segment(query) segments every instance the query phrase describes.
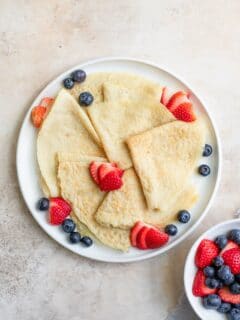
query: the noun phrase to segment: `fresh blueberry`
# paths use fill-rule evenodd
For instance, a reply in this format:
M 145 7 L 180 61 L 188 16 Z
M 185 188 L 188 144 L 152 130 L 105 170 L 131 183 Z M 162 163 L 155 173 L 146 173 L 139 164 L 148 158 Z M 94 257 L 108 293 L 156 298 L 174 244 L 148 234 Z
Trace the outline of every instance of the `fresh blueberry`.
M 213 266 L 217 267 L 217 268 L 221 267 L 224 263 L 224 261 L 222 257 L 220 256 L 216 256 L 218 257 L 214 258 L 212 262 Z
M 73 232 L 76 226 L 76 225 L 73 220 L 69 219 L 65 219 L 62 224 L 62 229 L 63 227 L 64 232 L 69 233 Z
M 82 92 L 79 97 L 79 104 L 82 106 L 88 106 L 92 104 L 94 99 L 91 93 L 89 92 Z
M 218 278 L 224 281 L 229 278 L 230 278 L 232 274 L 229 266 L 224 265 L 222 266 L 221 266 L 219 270 L 218 269 L 217 274 Z
M 219 235 L 221 236 L 217 236 L 215 240 L 216 245 L 220 248 L 218 249 L 223 249 L 227 244 L 228 240 L 226 236 L 227 235 Z
M 235 280 L 239 283 L 240 283 L 240 274 L 236 274 L 235 276 Z
M 233 283 L 230 287 L 230 291 L 234 294 L 240 294 L 240 284 L 235 282 L 236 283 Z
M 81 241 L 86 247 L 90 247 L 93 243 L 92 239 L 90 237 L 86 236 L 84 236 L 81 240 Z
M 213 278 L 215 275 L 215 269 L 212 267 L 208 266 L 204 268 L 203 271 L 205 276 L 209 278 Z
M 178 221 L 185 224 L 186 223 L 188 223 L 191 217 L 190 213 L 186 210 L 181 210 L 180 212 L 179 210 L 178 217 Z
M 233 308 L 233 310 L 232 308 L 228 314 L 228 319 L 231 320 L 240 320 L 240 310 L 235 308 Z
M 73 79 L 69 77 L 70 78 L 67 78 L 63 80 L 63 84 L 66 89 L 70 89 L 73 88 L 74 84 L 74 83 Z
M 221 300 L 219 296 L 215 294 L 211 294 L 203 298 L 203 304 L 206 309 L 215 309 L 215 310 L 219 308 L 221 304 Z
M 230 285 L 234 283 L 235 282 L 235 278 L 233 274 L 232 273 L 228 276 L 230 277 L 228 277 L 223 281 L 225 285 L 229 286 Z
M 71 76 L 73 80 L 73 81 L 81 83 L 82 82 L 86 79 L 86 75 L 85 71 L 81 70 L 75 70 L 71 75 Z
M 173 224 L 170 224 L 165 227 L 165 231 L 168 235 L 173 236 L 175 236 L 176 235 L 178 231 L 177 227 Z
M 231 305 L 232 304 L 228 303 L 223 302 L 218 308 L 217 311 L 221 313 L 228 313 L 231 309 Z
M 45 211 L 49 209 L 49 201 L 48 199 L 43 197 L 44 198 L 39 199 L 38 203 L 37 204 L 37 208 L 41 211 Z
M 219 287 L 219 280 L 212 278 L 206 278 L 205 283 L 208 288 L 215 289 Z
M 71 232 L 70 235 L 69 240 L 70 238 L 70 242 L 75 244 L 76 243 L 80 242 L 81 240 L 81 236 L 79 232 Z
M 205 164 L 201 164 L 203 165 L 200 165 L 198 170 L 199 174 L 201 174 L 203 176 L 208 176 L 211 172 L 211 170 L 209 166 Z
M 234 229 L 230 231 L 228 236 L 229 238 L 229 239 L 233 241 L 239 245 L 240 245 L 240 229 Z
M 203 152 L 203 156 L 206 157 L 210 156 L 212 153 L 212 146 L 208 144 L 205 144 L 204 151 Z

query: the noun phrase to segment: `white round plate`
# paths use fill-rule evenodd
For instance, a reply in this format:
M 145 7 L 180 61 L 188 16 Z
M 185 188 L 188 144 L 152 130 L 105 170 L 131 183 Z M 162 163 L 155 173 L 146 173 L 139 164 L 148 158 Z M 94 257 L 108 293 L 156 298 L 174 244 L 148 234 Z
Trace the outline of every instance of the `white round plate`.
M 203 103 L 192 89 L 178 77 L 160 67 L 149 62 L 126 58 L 102 58 L 75 66 L 52 81 L 45 87 L 33 102 L 23 122 L 18 141 L 16 162 L 17 164 L 17 172 L 21 191 L 28 207 L 33 216 L 42 228 L 53 238 L 59 243 L 70 250 L 80 255 L 97 260 L 111 262 L 127 262 L 143 260 L 160 254 L 168 250 L 176 245 L 186 238 L 197 226 L 205 215 L 211 204 L 214 195 L 216 191 L 220 176 L 220 148 L 218 135 L 212 118 Z M 157 82 L 164 86 L 168 86 L 178 90 L 186 90 L 190 92 L 191 96 L 197 115 L 201 115 L 208 129 L 208 134 L 206 142 L 212 144 L 214 152 L 212 156 L 207 158 L 201 158 L 198 163 L 208 163 L 212 171 L 211 175 L 205 178 L 197 174 L 194 178 L 200 193 L 200 198 L 196 206 L 191 210 L 192 214 L 192 220 L 186 225 L 180 225 L 177 223 L 179 230 L 178 235 L 172 239 L 167 245 L 157 250 L 152 250 L 142 251 L 133 248 L 126 253 L 111 249 L 96 242 L 92 247 L 86 249 L 79 245 L 73 245 L 68 242 L 66 234 L 62 232 L 61 227 L 54 227 L 47 222 L 45 215 L 36 210 L 36 201 L 43 195 L 38 182 L 36 154 L 36 142 L 37 132 L 33 126 L 30 119 L 30 115 L 32 107 L 38 105 L 41 99 L 46 96 L 55 96 L 62 85 L 62 80 L 71 73 L 74 69 L 84 69 L 87 74 L 98 72 L 125 72 L 138 74 L 149 79 Z
M 227 320 L 227 315 L 218 313 L 214 310 L 209 310 L 204 308 L 201 302 L 201 298 L 195 297 L 192 293 L 192 287 L 195 276 L 197 269 L 194 262 L 196 252 L 197 248 L 200 243 L 202 239 L 206 239 L 213 240 L 219 235 L 223 234 L 227 234 L 231 229 L 240 229 L 240 219 L 233 219 L 216 225 L 201 235 L 192 246 L 186 259 L 185 267 L 184 272 L 184 285 L 186 294 L 189 302 L 197 315 L 203 320 Z

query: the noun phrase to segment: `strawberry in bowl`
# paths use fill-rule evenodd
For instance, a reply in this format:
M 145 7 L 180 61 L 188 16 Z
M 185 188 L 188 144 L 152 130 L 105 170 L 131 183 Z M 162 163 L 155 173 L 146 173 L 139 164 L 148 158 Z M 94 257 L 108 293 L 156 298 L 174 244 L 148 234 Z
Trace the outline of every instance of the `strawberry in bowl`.
M 197 240 L 191 249 L 186 260 L 184 275 L 184 280 L 185 290 L 189 301 L 195 311 L 201 319 L 218 320 L 224 319 L 235 320 L 240 320 L 240 222 L 232 220 L 218 225 L 210 229 Z

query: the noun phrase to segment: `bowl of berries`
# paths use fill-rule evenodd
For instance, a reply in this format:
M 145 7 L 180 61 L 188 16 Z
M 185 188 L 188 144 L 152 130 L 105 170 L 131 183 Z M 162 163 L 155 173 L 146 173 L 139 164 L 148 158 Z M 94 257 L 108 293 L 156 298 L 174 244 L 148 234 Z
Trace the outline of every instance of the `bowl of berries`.
M 184 274 L 184 284 L 187 297 L 192 307 L 198 316 L 203 320 L 240 320 L 240 219 L 234 219 L 214 226 L 199 237 L 192 247 L 186 259 Z

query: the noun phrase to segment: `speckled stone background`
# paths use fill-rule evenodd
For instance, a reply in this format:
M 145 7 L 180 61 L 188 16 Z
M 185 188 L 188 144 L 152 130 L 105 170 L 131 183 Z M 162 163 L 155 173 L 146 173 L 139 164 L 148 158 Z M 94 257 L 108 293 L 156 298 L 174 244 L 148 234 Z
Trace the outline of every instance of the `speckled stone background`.
M 220 221 L 232 218 L 234 212 L 240 205 L 239 191 L 240 169 L 240 107 L 239 103 L 240 65 L 240 0 L 147 0 L 31 0 L 0 0 L 0 120 L 0 212 L 0 318 L 6 320 L 121 320 L 144 319 L 159 320 L 193 320 L 197 319 L 184 297 L 182 277 L 185 257 L 192 243 L 201 232 Z M 18 188 L 15 165 L 16 141 L 23 117 L 33 99 L 48 82 L 64 70 L 82 61 L 109 55 L 121 55 L 151 60 L 177 72 L 196 88 L 214 114 L 220 131 L 223 147 L 223 173 L 220 187 L 211 210 L 199 229 L 186 241 L 165 255 L 144 262 L 122 265 L 117 264 L 97 263 L 77 256 L 67 251 L 52 240 L 38 227 L 25 206 Z

